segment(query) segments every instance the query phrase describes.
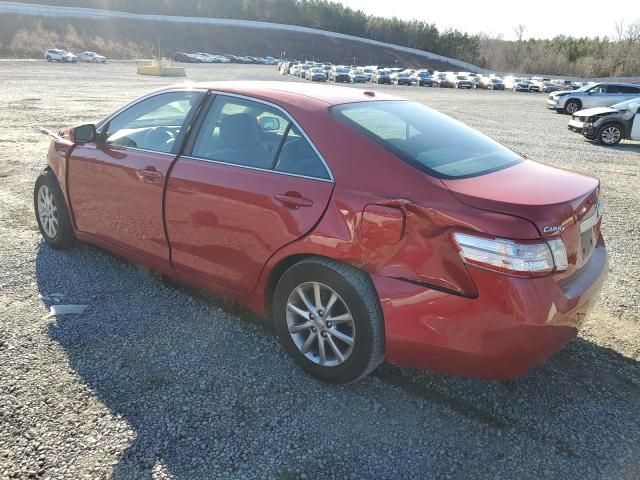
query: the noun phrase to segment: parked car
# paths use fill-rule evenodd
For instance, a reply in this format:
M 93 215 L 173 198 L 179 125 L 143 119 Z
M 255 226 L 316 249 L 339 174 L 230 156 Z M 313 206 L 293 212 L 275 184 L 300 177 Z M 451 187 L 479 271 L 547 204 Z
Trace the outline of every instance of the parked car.
M 53 62 L 76 63 L 78 59 L 76 55 L 61 49 L 47 49 L 44 54 L 44 59 L 50 62 Z
M 513 90 L 515 86 L 519 83 L 522 83 L 527 82 L 527 79 L 519 77 L 515 77 L 511 75 L 505 77 L 503 81 L 505 85 L 505 89 Z M 527 92 L 528 90 L 528 83 L 527 85 Z
M 368 82 L 368 78 L 366 73 L 361 69 L 351 69 L 349 73 L 349 75 L 351 83 L 363 83 Z
M 580 110 L 594 107 L 605 106 L 610 106 L 640 96 L 640 84 L 622 83 L 612 83 L 603 82 L 599 83 L 591 83 L 577 90 L 563 91 L 552 92 L 549 96 L 547 102 L 547 107 L 561 113 L 573 114 Z
M 531 81 L 527 79 L 522 78 L 520 79 L 516 79 L 514 80 L 512 90 L 515 92 L 531 92 L 531 87 L 532 83 Z
M 364 73 L 367 77 L 367 81 L 370 82 L 374 73 L 378 70 L 378 67 L 370 66 L 366 67 L 364 67 L 363 70 Z
M 105 56 L 100 55 L 95 52 L 90 51 L 86 51 L 78 54 L 77 56 L 79 61 L 83 62 L 94 63 L 106 63 L 107 59 Z
M 300 67 L 299 76 L 302 78 L 306 78 L 306 73 L 310 71 L 312 68 L 312 66 L 308 64 L 302 64 Z
M 429 86 L 429 87 L 433 86 L 433 80 L 428 70 L 419 70 L 413 74 L 410 78 L 411 78 L 411 84 L 419 86 Z
M 304 78 L 308 80 L 319 82 L 326 82 L 327 77 L 323 68 L 318 67 L 314 67 L 306 71 Z
M 411 74 L 407 72 L 399 72 L 392 75 L 392 83 L 396 84 L 397 85 L 406 85 L 410 86 L 411 84 Z
M 493 90 L 505 90 L 505 85 L 501 79 L 497 78 L 482 77 L 479 81 L 476 88 L 482 89 Z
M 544 81 L 542 80 L 531 80 L 529 86 L 529 91 L 532 92 L 544 92 L 545 86 Z
M 543 87 L 542 91 L 545 93 L 549 93 L 557 91 L 562 88 L 564 88 L 559 85 L 550 81 L 543 81 Z
M 272 320 L 284 349 L 302 369 L 321 380 L 339 383 L 353 382 L 373 370 L 385 359 L 391 363 L 476 377 L 515 378 L 556 352 L 576 334 L 607 274 L 607 253 L 601 233 L 600 185 L 596 178 L 529 160 L 465 125 L 423 105 L 374 92 L 339 87 L 316 89 L 292 81 L 273 86 L 235 82 L 204 83 L 155 91 L 130 103 L 97 123 L 64 129 L 49 148 L 48 165 L 35 182 L 34 199 L 37 225 L 45 242 L 55 248 L 71 247 L 76 239 L 91 243 L 169 275 L 227 297 Z
M 464 75 L 451 75 L 450 80 L 453 84 L 453 88 L 460 89 L 469 89 L 473 88 L 474 84 L 470 81 L 468 77 Z
M 568 127 L 572 131 L 579 133 L 591 140 L 595 140 L 604 145 L 610 146 L 618 144 L 623 139 L 640 140 L 640 97 L 606 107 L 596 107 L 578 111 L 573 114 Z
M 349 73 L 349 69 L 345 67 L 341 66 L 336 66 L 338 67 L 334 67 L 329 71 L 328 80 L 336 82 L 350 83 L 351 79 Z
M 371 78 L 371 82 L 379 84 L 391 84 L 391 74 L 390 70 L 382 69 L 377 71 L 373 74 Z
M 446 73 L 434 73 L 433 80 L 433 86 L 441 88 L 454 88 L 455 84 Z
M 180 52 L 175 52 L 172 57 L 175 62 L 188 63 L 202 63 L 202 60 L 194 55 L 188 53 Z

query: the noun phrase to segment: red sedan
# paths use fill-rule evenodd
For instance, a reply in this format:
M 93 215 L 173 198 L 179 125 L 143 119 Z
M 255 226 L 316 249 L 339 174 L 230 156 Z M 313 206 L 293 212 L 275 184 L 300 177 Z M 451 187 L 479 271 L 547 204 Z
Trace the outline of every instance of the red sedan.
M 44 240 L 55 248 L 69 247 L 76 239 L 94 244 L 161 272 L 229 298 L 273 320 L 284 348 L 301 368 L 324 381 L 344 383 L 354 381 L 375 369 L 384 359 L 396 364 L 485 378 L 515 378 L 553 354 L 574 337 L 607 273 L 607 253 L 600 229 L 602 212 L 597 178 L 541 164 L 521 156 L 463 124 L 417 103 L 358 89 L 294 84 L 233 82 L 172 87 L 143 96 L 95 124 L 66 129 L 52 140 L 47 167 L 36 181 L 34 197 L 37 221 Z

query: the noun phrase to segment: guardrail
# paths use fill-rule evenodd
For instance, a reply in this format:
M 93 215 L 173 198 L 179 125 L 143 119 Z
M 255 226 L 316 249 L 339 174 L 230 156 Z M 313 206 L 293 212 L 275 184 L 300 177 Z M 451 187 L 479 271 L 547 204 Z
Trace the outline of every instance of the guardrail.
M 18 2 L 0 1 L 0 13 L 9 13 L 33 16 L 64 17 L 95 19 L 125 19 L 132 20 L 200 24 L 252 28 L 285 31 L 321 35 L 333 38 L 354 41 L 407 53 L 425 58 L 430 60 L 444 62 L 463 70 L 484 73 L 491 72 L 470 63 L 417 49 L 339 33 L 298 26 L 256 21 L 202 17 L 192 17 L 142 14 L 77 7 L 52 6 L 36 4 L 29 4 Z

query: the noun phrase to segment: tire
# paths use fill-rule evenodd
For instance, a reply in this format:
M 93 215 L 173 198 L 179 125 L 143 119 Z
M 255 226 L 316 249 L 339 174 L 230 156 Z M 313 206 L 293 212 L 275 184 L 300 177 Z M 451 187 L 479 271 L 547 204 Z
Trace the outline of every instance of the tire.
M 57 249 L 64 249 L 73 246 L 75 239 L 68 210 L 65 199 L 58 182 L 55 176 L 51 170 L 45 169 L 38 177 L 35 183 L 34 194 L 34 208 L 38 227 L 43 238 L 47 244 Z
M 615 123 L 607 123 L 599 128 L 596 135 L 597 140 L 600 144 L 608 146 L 613 146 L 618 144 L 622 139 L 623 132 L 619 124 Z
M 354 382 L 364 377 L 380 365 L 384 359 L 384 324 L 382 311 L 374 286 L 366 273 L 353 267 L 333 260 L 313 256 L 294 265 L 282 275 L 275 289 L 273 303 L 273 321 L 281 343 L 288 354 L 301 369 L 318 379 L 327 383 L 344 384 Z M 327 312 L 317 309 L 315 300 L 316 284 L 320 295 L 320 305 L 330 308 Z M 307 304 L 300 295 L 299 289 L 304 294 Z M 333 325 L 331 319 L 341 320 Z
M 567 101 L 564 108 L 564 112 L 571 115 L 580 110 L 582 106 L 581 102 L 578 100 L 572 99 Z
M 52 62 L 52 60 L 51 56 L 48 55 L 47 54 L 46 59 L 48 62 Z

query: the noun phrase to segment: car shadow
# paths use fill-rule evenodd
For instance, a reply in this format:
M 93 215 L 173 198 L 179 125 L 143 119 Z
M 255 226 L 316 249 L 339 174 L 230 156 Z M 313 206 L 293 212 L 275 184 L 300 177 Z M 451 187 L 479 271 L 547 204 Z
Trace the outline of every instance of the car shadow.
M 635 152 L 640 153 L 640 142 L 630 142 L 628 143 L 624 141 L 618 144 L 613 146 L 609 146 L 603 145 L 595 141 L 591 141 L 592 144 L 606 150 L 613 150 L 623 152 Z
M 499 471 L 504 478 L 635 478 L 639 472 L 629 472 L 628 465 L 636 465 L 640 446 L 633 436 L 640 421 L 640 363 L 611 350 L 579 338 L 556 356 L 516 382 L 495 382 L 465 379 L 384 365 L 363 381 L 349 386 L 329 386 L 316 381 L 300 372 L 287 358 L 273 334 L 242 309 L 150 274 L 99 249 L 85 246 L 61 253 L 41 244 L 36 259 L 36 278 L 39 291 L 46 300 L 53 291 L 65 293 L 64 302 L 90 305 L 83 315 L 58 317 L 49 324 L 49 336 L 64 349 L 71 367 L 104 406 L 135 429 L 135 439 L 120 456 L 111 476 L 116 479 L 153 478 L 153 468 L 160 464 L 176 479 L 209 478 L 384 478 L 376 473 L 380 465 L 371 461 L 372 454 L 386 465 L 384 471 L 402 477 L 418 470 L 427 478 L 439 477 L 443 471 L 452 478 L 464 478 L 469 470 L 484 478 L 495 478 Z M 459 452 L 454 462 L 448 452 Z

